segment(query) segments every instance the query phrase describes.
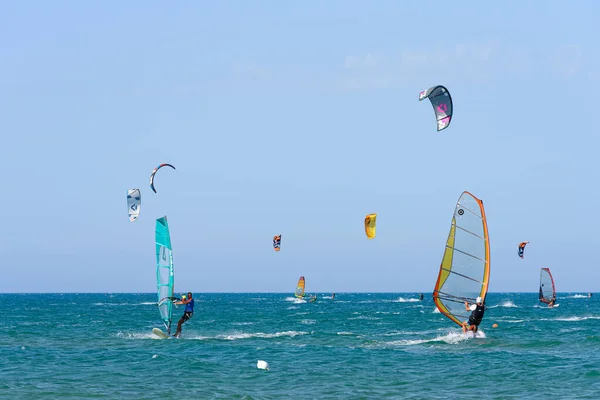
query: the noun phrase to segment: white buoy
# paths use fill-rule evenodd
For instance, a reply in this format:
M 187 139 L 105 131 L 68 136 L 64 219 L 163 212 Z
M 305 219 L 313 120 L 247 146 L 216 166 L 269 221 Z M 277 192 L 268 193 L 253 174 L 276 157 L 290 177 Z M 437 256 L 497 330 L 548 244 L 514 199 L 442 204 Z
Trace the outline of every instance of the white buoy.
M 263 360 L 258 360 L 257 365 L 257 367 L 258 369 L 269 370 L 269 366 L 267 362 Z

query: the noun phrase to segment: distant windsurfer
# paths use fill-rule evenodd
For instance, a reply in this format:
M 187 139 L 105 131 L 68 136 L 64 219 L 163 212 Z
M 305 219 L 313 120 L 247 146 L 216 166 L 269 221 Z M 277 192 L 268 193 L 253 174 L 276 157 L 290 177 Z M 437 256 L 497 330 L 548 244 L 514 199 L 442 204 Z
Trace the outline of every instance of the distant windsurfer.
M 309 301 L 310 302 L 315 302 L 317 300 L 317 296 L 315 295 L 311 295 L 311 297 Z
M 419 301 L 423 301 L 424 297 L 422 293 L 419 293 Z
M 180 320 L 178 321 L 177 330 L 174 337 L 179 338 L 181 333 L 183 323 L 192 318 L 194 310 L 194 300 L 191 292 L 187 292 L 187 297 L 183 295 L 181 301 L 176 302 L 173 304 L 180 305 L 186 305 L 184 313 Z
M 335 299 L 335 293 L 332 293 L 331 298 L 334 299 Z
M 479 324 L 481 323 L 484 315 L 485 310 L 485 306 L 481 297 L 477 297 L 476 303 L 469 306 L 469 302 L 465 302 L 466 311 L 471 311 L 468 321 L 469 326 L 467 328 L 467 322 L 463 322 L 462 327 L 464 334 L 468 331 L 473 331 L 474 334 L 477 333 Z
M 590 292 L 588 294 L 588 298 L 591 298 L 593 294 Z

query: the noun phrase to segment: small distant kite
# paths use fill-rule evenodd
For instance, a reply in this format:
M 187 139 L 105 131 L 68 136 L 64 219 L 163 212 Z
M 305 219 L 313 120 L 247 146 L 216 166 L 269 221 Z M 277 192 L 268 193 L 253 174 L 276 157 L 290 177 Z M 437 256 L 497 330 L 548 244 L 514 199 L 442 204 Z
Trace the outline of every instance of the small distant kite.
M 520 258 L 524 258 L 524 253 L 525 247 L 529 242 L 527 241 L 523 241 L 525 242 L 521 242 L 518 247 L 518 255 Z
M 370 214 L 365 217 L 364 225 L 365 227 L 365 232 L 368 239 L 373 239 L 376 235 L 376 220 L 377 214 Z
M 281 235 L 277 235 L 279 236 L 274 236 L 273 241 L 273 247 L 276 252 L 280 251 L 281 241 Z
M 127 202 L 129 218 L 130 223 L 135 222 L 139 217 L 141 205 L 141 193 L 139 189 L 129 189 L 127 193 Z
M 437 123 L 437 131 L 440 131 L 448 127 L 451 121 L 453 113 L 453 103 L 449 91 L 443 86 L 439 85 L 430 88 L 420 93 L 419 98 L 420 102 L 428 97 L 433 107 Z
M 168 166 L 174 169 L 176 168 L 170 164 L 160 164 L 159 166 L 155 168 L 151 174 L 150 179 L 150 186 L 154 193 L 157 193 L 155 188 L 154 185 L 154 177 L 157 171 L 161 168 L 165 166 Z

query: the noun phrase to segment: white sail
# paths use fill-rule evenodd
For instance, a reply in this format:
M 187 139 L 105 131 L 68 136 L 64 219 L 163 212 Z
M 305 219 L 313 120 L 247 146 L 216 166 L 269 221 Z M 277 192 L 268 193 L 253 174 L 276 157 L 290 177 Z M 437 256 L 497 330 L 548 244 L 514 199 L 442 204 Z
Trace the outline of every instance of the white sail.
M 131 223 L 136 221 L 139 217 L 141 205 L 141 193 L 139 189 L 129 189 L 127 193 L 127 204 L 128 208 L 129 220 Z

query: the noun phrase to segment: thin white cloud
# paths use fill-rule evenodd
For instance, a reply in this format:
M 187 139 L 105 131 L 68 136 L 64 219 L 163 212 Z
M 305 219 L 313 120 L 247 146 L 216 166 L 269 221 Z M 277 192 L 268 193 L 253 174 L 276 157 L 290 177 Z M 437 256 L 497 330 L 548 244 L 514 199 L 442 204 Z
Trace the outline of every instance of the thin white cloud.
M 589 80 L 599 76 L 593 58 L 580 45 L 574 45 L 551 48 L 528 49 L 521 47 L 503 46 L 496 41 L 461 43 L 453 45 L 422 49 L 404 49 L 398 52 L 396 56 L 385 56 L 372 54 L 345 56 L 338 81 L 341 89 L 348 90 L 369 90 L 386 89 L 411 83 L 416 79 L 428 80 L 449 78 L 483 82 L 510 77 L 527 79 L 534 75 L 551 74 L 558 78 L 567 78 L 579 76 Z

